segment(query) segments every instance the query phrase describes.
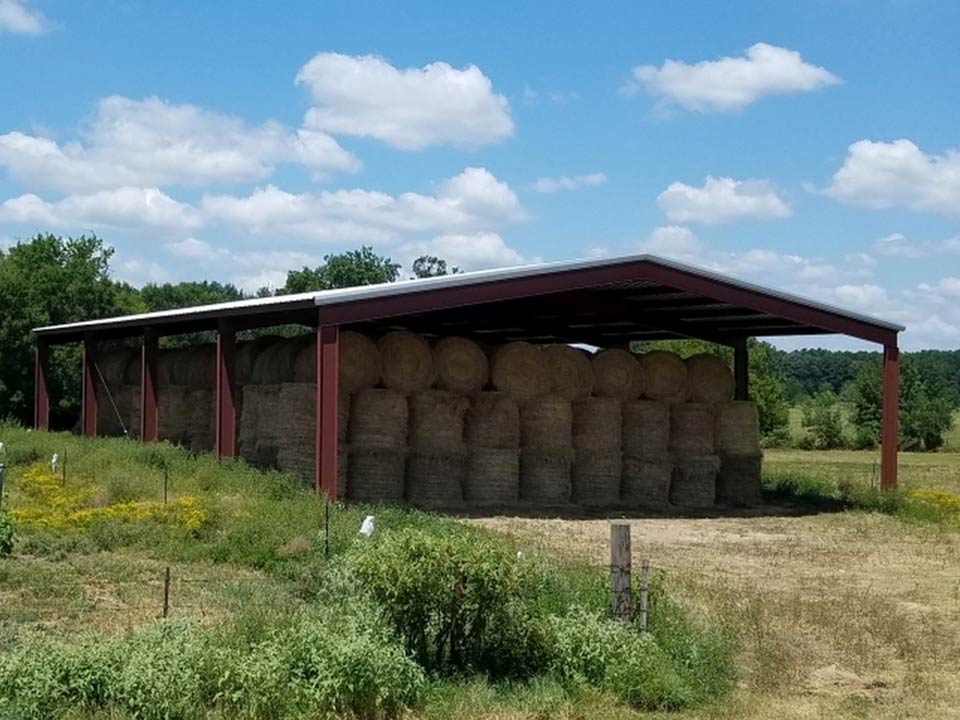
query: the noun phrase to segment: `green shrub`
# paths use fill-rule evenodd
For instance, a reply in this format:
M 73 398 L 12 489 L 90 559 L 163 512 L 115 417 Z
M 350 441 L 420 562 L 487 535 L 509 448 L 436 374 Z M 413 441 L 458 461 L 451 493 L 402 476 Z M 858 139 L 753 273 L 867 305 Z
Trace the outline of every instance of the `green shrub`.
M 10 556 L 13 551 L 15 536 L 14 526 L 11 519 L 4 512 L 0 511 L 0 557 Z
M 542 666 L 540 635 L 524 601 L 522 568 L 510 550 L 478 533 L 464 530 L 432 533 L 416 527 L 386 532 L 371 541 L 358 543 L 348 558 L 347 566 L 361 588 L 368 593 L 383 610 L 405 642 L 408 651 L 429 672 L 447 676 L 467 671 L 479 671 L 496 678 L 525 678 L 537 673 Z

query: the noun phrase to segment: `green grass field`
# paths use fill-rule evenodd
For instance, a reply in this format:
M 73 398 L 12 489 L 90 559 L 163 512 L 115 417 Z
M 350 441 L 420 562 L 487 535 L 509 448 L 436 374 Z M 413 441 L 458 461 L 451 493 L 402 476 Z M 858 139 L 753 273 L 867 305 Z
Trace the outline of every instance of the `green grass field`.
M 808 433 L 802 426 L 802 409 L 798 406 L 792 406 L 789 411 L 789 422 L 790 436 L 793 444 L 798 443 Z M 960 409 L 954 412 L 954 421 L 952 426 L 945 436 L 945 442 L 943 450 L 947 452 L 960 452 Z M 852 436 L 853 432 L 853 426 L 849 419 L 850 411 L 848 406 L 843 405 L 845 422 L 847 433 Z

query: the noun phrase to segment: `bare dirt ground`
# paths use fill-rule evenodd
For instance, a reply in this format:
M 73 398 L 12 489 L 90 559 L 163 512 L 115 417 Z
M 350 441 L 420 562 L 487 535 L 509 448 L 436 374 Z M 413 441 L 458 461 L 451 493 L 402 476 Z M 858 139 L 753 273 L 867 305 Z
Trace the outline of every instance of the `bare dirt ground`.
M 935 527 L 910 525 L 890 517 L 869 513 L 852 512 L 801 516 L 774 514 L 756 517 L 673 518 L 632 518 L 634 563 L 645 557 L 667 574 L 673 592 L 721 621 L 738 637 L 739 686 L 728 700 L 689 717 L 747 718 L 960 718 L 960 535 Z M 532 545 L 591 564 L 605 565 L 610 561 L 608 520 L 572 520 L 499 517 L 472 521 L 511 534 Z

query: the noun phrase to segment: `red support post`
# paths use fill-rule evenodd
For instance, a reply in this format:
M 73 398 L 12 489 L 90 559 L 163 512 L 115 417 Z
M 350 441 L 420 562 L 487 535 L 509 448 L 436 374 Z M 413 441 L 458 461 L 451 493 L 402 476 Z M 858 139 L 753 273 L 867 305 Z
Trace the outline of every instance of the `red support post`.
M 140 407 L 140 438 L 142 442 L 154 442 L 158 440 L 159 422 L 159 417 L 157 397 L 157 370 L 158 340 L 156 335 L 148 329 L 143 336 L 141 355 L 141 384 Z
M 34 413 L 34 427 L 39 430 L 49 430 L 50 408 L 48 373 L 49 361 L 49 349 L 45 341 L 37 339 L 34 351 L 34 378 L 35 382 Z
M 336 501 L 337 495 L 338 404 L 338 377 L 339 327 L 335 325 L 322 325 L 317 327 L 316 410 L 316 437 L 315 488 L 318 493 L 323 493 L 331 501 Z
M 218 326 L 216 346 L 216 430 L 215 453 L 218 458 L 232 458 L 236 456 L 237 422 L 235 396 L 236 392 L 235 381 L 235 362 L 236 334 L 234 329 L 222 321 Z
M 881 490 L 893 490 L 897 487 L 898 464 L 899 410 L 899 351 L 896 345 L 884 346 L 883 367 L 882 425 L 881 432 Z
M 82 359 L 82 388 L 81 411 L 81 434 L 86 437 L 96 437 L 98 432 L 98 385 L 95 366 L 96 362 L 96 345 L 94 339 L 88 338 L 83 342 Z
M 735 399 L 745 401 L 749 399 L 749 358 L 746 338 L 739 338 L 734 341 L 734 368 L 735 390 Z

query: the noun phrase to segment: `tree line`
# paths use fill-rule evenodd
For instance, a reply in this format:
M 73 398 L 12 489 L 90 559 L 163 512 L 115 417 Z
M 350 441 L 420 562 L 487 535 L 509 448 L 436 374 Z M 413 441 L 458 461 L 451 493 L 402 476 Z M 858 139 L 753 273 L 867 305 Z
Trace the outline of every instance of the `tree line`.
M 284 285 L 247 294 L 232 284 L 212 281 L 147 284 L 139 289 L 113 279 L 109 268 L 114 250 L 96 235 L 63 238 L 42 233 L 0 252 L 0 418 L 11 418 L 27 423 L 32 419 L 33 369 L 33 327 L 243 299 L 398 281 L 402 265 L 368 247 L 325 256 L 322 265 L 288 270 Z M 879 441 L 881 384 L 879 353 L 808 349 L 785 352 L 764 341 L 749 340 L 751 396 L 758 404 L 762 433 L 770 444 L 787 442 L 790 405 L 801 405 L 810 441 L 814 447 L 873 446 Z M 923 351 L 903 354 L 901 389 L 901 444 L 904 448 L 930 450 L 941 446 L 955 408 L 960 407 L 960 351 Z M 51 358 L 52 423 L 67 427 L 78 414 L 80 393 L 79 348 L 75 345 L 53 347 Z M 732 361 L 730 349 L 695 340 L 634 344 L 635 351 L 664 346 L 687 356 L 700 352 L 714 352 Z M 411 278 L 426 278 L 460 272 L 441 258 L 425 255 L 412 262 Z M 204 335 L 167 339 L 168 343 L 196 342 Z M 845 428 L 852 423 L 853 435 Z

